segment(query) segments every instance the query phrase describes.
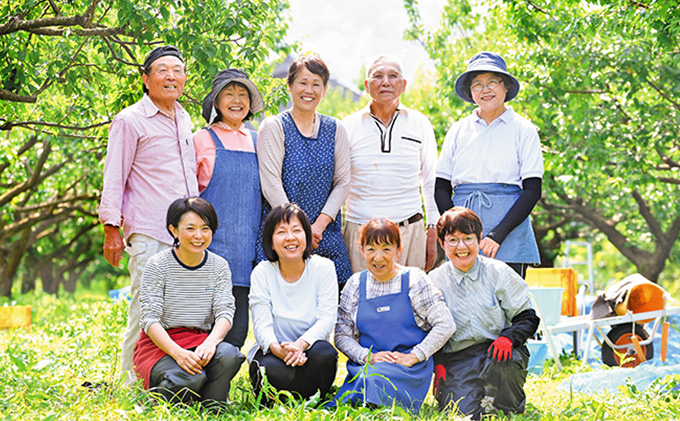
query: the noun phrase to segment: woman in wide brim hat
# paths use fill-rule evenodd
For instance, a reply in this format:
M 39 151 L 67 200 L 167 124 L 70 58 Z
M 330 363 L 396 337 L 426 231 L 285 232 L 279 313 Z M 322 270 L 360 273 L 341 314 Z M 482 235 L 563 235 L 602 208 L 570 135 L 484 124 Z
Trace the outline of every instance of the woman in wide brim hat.
M 480 244 L 480 249 L 484 255 L 504 261 L 524 277 L 527 265 L 540 263 L 539 253 L 529 217 L 531 211 L 541 196 L 542 178 L 544 171 L 540 140 L 537 129 L 530 121 L 516 113 L 506 102 L 515 98 L 520 90 L 520 83 L 507 69 L 506 62 L 498 53 L 480 52 L 471 58 L 466 71 L 457 78 L 455 88 L 457 95 L 463 100 L 478 106 L 470 115 L 455 123 L 447 133 L 439 158 L 435 191 L 436 202 L 441 213 L 455 205 L 471 208 L 483 221 L 483 238 Z
M 233 326 L 225 340 L 240 348 L 245 341 L 248 330 L 248 297 L 250 286 L 250 276 L 256 260 L 256 244 L 262 209 L 261 193 L 256 149 L 257 133 L 246 128 L 243 122 L 263 109 L 263 99 L 257 88 L 243 71 L 236 69 L 227 69 L 219 72 L 214 78 L 211 90 L 203 101 L 202 114 L 208 124 L 207 128 L 198 131 L 194 136 L 194 146 L 196 154 L 198 184 L 201 197 L 211 202 L 217 212 L 220 223 L 209 250 L 227 259 L 232 273 L 233 294 L 236 300 L 236 309 Z

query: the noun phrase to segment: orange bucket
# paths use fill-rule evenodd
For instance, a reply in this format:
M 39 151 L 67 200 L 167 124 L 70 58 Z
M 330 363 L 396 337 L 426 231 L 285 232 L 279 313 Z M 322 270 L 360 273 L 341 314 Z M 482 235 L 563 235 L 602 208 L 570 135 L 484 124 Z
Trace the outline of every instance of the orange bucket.
M 640 275 L 633 279 L 634 284 L 630 286 L 623 302 L 618 304 L 615 309 L 616 315 L 626 315 L 628 310 L 634 314 L 652 311 L 662 310 L 664 307 L 664 295 L 666 292 L 663 288 Z M 636 323 L 641 324 L 647 323 L 655 319 L 640 320 Z

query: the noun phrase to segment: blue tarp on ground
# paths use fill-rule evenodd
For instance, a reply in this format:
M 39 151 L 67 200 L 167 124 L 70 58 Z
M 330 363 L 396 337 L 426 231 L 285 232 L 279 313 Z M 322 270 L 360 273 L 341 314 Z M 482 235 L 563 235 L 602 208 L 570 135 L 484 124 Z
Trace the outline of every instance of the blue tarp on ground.
M 561 384 L 559 388 L 587 393 L 600 393 L 606 390 L 611 393 L 618 393 L 618 385 L 624 385 L 629 381 L 636 385 L 639 390 L 644 390 L 655 380 L 669 375 L 680 374 L 680 316 L 675 315 L 668 318 L 671 325 L 669 336 L 666 363 L 660 361 L 661 339 L 661 325 L 658 329 L 653 340 L 654 358 L 634 368 L 612 368 L 604 367 L 601 358 L 601 349 L 597 342 L 593 340 L 589 354 L 588 363 L 595 369 L 591 372 L 575 374 Z M 573 341 L 571 332 L 552 336 L 558 354 L 571 353 L 573 349 Z M 546 345 L 540 344 L 532 357 L 535 364 L 529 371 L 540 375 L 541 360 L 534 360 L 544 352 L 547 358 L 553 358 Z M 645 325 L 645 329 L 650 334 L 653 324 Z M 609 330 L 603 330 L 606 334 Z

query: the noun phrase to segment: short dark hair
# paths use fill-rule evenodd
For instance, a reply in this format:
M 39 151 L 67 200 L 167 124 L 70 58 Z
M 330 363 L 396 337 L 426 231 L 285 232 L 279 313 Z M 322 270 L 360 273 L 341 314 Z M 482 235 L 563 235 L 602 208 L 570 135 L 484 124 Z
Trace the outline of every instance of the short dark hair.
M 302 226 L 306 239 L 306 245 L 302 256 L 305 260 L 311 256 L 312 252 L 312 235 L 311 224 L 309 219 L 301 208 L 296 204 L 287 203 L 274 208 L 270 211 L 265 220 L 262 236 L 262 242 L 264 254 L 268 261 L 274 262 L 278 261 L 279 257 L 273 248 L 273 236 L 276 228 L 281 222 L 289 223 L 293 218 L 297 218 Z
M 439 239 L 443 242 L 446 235 L 459 231 L 464 234 L 475 234 L 480 242 L 483 230 L 482 222 L 479 217 L 471 210 L 467 208 L 459 206 L 456 206 L 444 212 L 438 221 L 437 226 L 437 234 Z
M 490 73 L 499 78 L 503 83 L 505 88 L 509 90 L 513 83 L 511 78 L 508 75 L 501 73 L 489 71 L 474 71 L 467 74 L 463 82 L 463 91 L 472 102 L 471 85 L 473 80 L 478 76 L 486 73 Z
M 360 243 L 362 247 L 372 243 L 375 244 L 391 244 L 399 248 L 401 247 L 400 231 L 398 225 L 392 221 L 386 218 L 376 218 L 372 219 L 362 227 L 360 234 Z
M 288 86 L 292 85 L 304 65 L 311 73 L 321 76 L 325 87 L 328 85 L 330 74 L 329 70 L 324 61 L 316 54 L 306 54 L 295 59 L 291 64 L 288 71 L 287 82 Z
M 207 223 L 213 234 L 215 233 L 218 227 L 218 218 L 215 210 L 211 203 L 205 199 L 198 197 L 190 197 L 174 200 L 168 208 L 166 219 L 166 226 L 174 240 L 172 245 L 175 247 L 179 245 L 179 239 L 173 235 L 169 228 L 171 226 L 177 228 L 180 221 L 183 215 L 189 212 L 195 212 L 201 219 Z
M 218 94 L 214 97 L 213 102 L 215 105 L 216 116 L 214 121 L 222 121 L 222 114 L 216 104 L 217 104 L 220 95 L 223 90 L 233 85 L 241 87 L 248 92 L 249 100 L 250 104 L 252 104 L 252 95 L 250 91 L 247 86 L 242 83 L 236 81 L 232 81 L 222 88 Z M 242 121 L 247 121 L 253 114 L 251 110 L 251 106 L 249 104 L 249 108 L 247 116 Z

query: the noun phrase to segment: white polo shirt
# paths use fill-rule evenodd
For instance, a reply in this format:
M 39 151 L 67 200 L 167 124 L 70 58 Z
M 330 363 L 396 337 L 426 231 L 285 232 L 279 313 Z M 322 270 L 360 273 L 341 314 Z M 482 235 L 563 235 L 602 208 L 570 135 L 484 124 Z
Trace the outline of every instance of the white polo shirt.
M 420 212 L 424 201 L 427 223 L 436 223 L 439 215 L 434 198 L 434 189 L 437 152 L 437 145 L 432 125 L 427 117 L 400 104 L 390 124 L 386 127 L 376 118 L 370 114 L 370 104 L 343 120 L 349 138 L 351 153 L 351 166 L 350 189 L 346 202 L 346 220 L 358 224 L 365 224 L 373 217 L 386 217 L 397 223 L 405 220 Z
M 477 115 L 477 109 L 470 115 L 455 123 L 448 132 L 441 150 L 436 173 L 437 177 L 449 180 L 454 188 L 460 184 L 481 183 L 492 183 L 513 184 L 522 187 L 522 180 L 533 177 L 543 178 L 544 169 L 540 141 L 537 129 L 530 121 L 516 113 L 508 106 L 506 111 L 489 125 Z

